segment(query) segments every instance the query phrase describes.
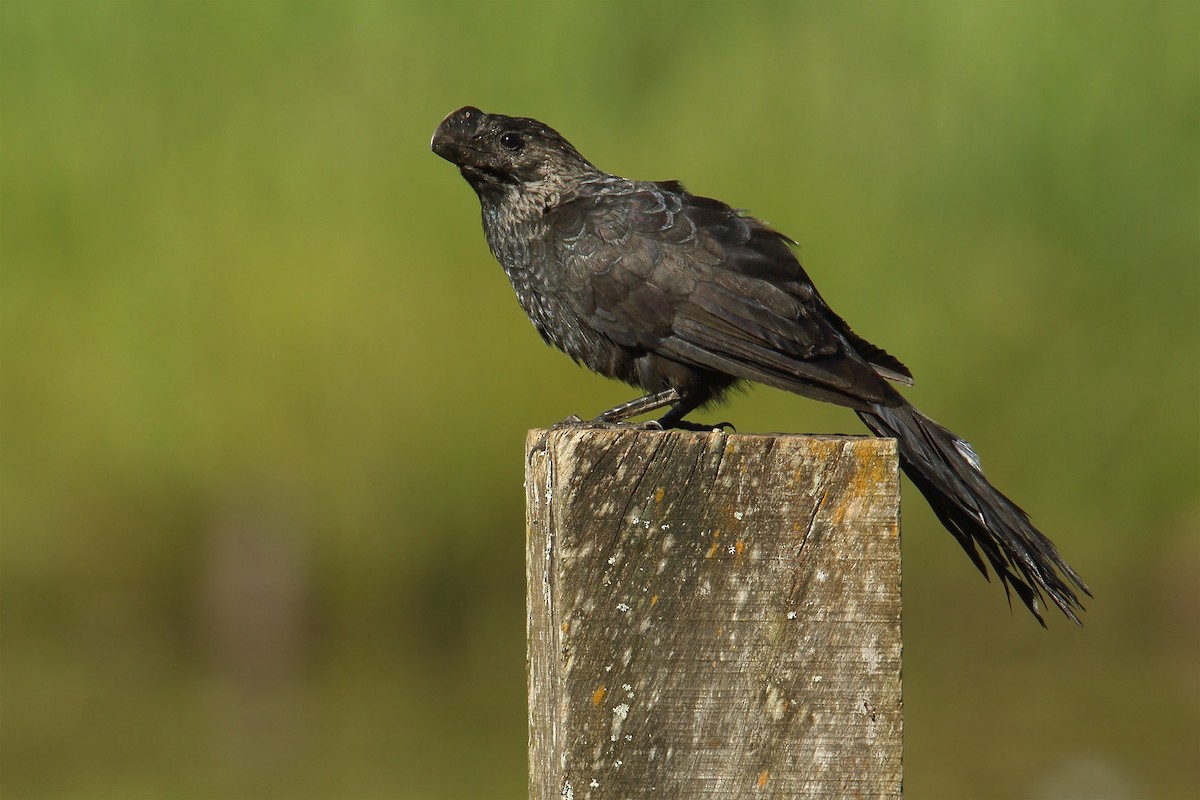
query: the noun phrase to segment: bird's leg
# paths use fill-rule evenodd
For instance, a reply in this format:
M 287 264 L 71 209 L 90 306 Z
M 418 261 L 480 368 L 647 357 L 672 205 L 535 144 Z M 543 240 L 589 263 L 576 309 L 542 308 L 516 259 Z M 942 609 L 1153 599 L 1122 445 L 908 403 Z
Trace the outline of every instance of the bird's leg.
M 680 401 L 681 397 L 675 389 L 669 389 L 653 394 L 647 395 L 619 405 L 602 413 L 594 418 L 586 421 L 575 415 L 570 416 L 554 426 L 555 428 L 568 427 L 609 428 L 629 426 L 624 420 Z M 654 420 L 635 426 L 655 430 L 661 430 L 660 424 Z
M 703 394 L 682 395 L 674 388 L 647 395 L 614 407 L 587 421 L 575 416 L 569 417 L 554 427 L 578 426 L 604 428 L 628 426 L 627 419 L 670 405 L 670 409 L 660 419 L 639 424 L 633 427 L 651 430 L 681 429 L 699 431 L 709 431 L 727 428 L 733 431 L 733 424 L 726 422 L 711 424 L 685 422 L 682 418 L 708 400 Z
M 605 424 L 621 423 L 628 419 L 671 404 L 682 402 L 681 397 L 677 390 L 672 388 L 653 394 L 647 395 L 619 405 L 602 413 L 590 422 Z
M 727 428 L 734 431 L 734 426 L 728 422 L 722 422 L 714 424 L 693 423 L 684 421 L 683 417 L 704 403 L 708 398 L 702 395 L 683 395 L 669 411 L 656 422 L 664 430 L 673 428 L 697 431 L 712 431 Z

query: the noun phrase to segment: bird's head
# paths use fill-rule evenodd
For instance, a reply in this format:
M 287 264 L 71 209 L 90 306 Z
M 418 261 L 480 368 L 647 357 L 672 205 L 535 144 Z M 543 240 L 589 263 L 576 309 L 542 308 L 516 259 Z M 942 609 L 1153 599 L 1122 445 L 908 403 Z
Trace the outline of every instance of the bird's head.
M 469 105 L 452 113 L 442 121 L 433 134 L 431 148 L 435 154 L 459 166 L 461 173 L 481 197 L 502 195 L 514 188 L 558 191 L 581 177 L 597 173 L 595 168 L 558 132 L 534 119 L 487 114 Z

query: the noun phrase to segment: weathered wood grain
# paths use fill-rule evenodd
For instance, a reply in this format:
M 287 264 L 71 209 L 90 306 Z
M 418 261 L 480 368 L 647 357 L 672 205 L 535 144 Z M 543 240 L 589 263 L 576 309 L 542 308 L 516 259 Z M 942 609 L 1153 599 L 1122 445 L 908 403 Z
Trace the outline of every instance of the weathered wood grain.
M 894 441 L 869 438 L 569 429 L 531 431 L 527 441 L 527 535 L 530 796 L 539 800 L 622 798 L 898 798 L 901 794 L 900 572 L 898 475 Z

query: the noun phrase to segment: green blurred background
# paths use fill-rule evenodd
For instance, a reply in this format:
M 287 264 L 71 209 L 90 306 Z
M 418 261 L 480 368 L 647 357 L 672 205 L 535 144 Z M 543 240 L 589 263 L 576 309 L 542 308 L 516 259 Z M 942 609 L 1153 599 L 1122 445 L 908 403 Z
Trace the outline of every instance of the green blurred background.
M 178 2 L 0 2 L 0 425 L 0 793 L 10 798 L 521 798 L 526 787 L 522 450 L 524 431 L 573 413 L 592 414 L 632 395 L 542 346 L 485 247 L 472 191 L 427 145 L 435 124 L 462 104 L 549 121 L 601 167 L 642 179 L 676 178 L 764 217 L 802 243 L 801 256 L 825 295 L 859 332 L 904 358 L 919 378 L 910 398 L 977 445 L 993 479 L 1034 514 L 1096 591 L 1083 631 L 1054 619 L 1047 633 L 980 578 L 909 486 L 905 488 L 906 787 L 911 798 L 1183 798 L 1200 792 L 1200 360 L 1200 4 L 1189 2 L 658 3 Z M 852 414 L 760 387 L 719 412 L 744 431 L 863 432 Z

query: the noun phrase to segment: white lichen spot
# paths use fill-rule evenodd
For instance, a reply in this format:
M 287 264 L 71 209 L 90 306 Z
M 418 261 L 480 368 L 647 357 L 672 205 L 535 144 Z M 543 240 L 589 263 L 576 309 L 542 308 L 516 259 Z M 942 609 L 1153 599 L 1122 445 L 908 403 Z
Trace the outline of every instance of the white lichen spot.
M 670 524 L 663 524 L 661 525 L 660 526 L 660 530 L 665 531 L 669 529 L 670 528 Z
M 793 610 L 787 613 L 787 619 L 791 620 L 795 620 L 797 617 L 797 612 Z
M 765 708 L 772 720 L 777 721 L 782 719 L 786 711 L 787 704 L 783 699 L 777 686 L 772 685 L 768 687 Z
M 628 697 L 632 698 L 634 695 L 631 684 L 626 683 L 622 685 L 622 689 L 626 692 Z
M 820 582 L 825 582 L 828 577 L 828 573 L 824 570 L 818 569 L 815 574 L 816 579 Z
M 733 515 L 737 520 L 741 521 L 744 517 L 744 512 L 740 511 L 735 511 Z
M 611 672 L 612 668 L 612 665 L 610 664 L 605 667 L 605 671 L 607 672 Z
M 610 565 L 614 565 L 616 562 L 616 557 L 614 556 L 610 556 L 606 562 Z
M 630 610 L 630 606 L 623 602 L 622 602 L 617 605 L 617 609 L 624 614 Z
M 560 797 L 563 800 L 574 800 L 574 796 L 573 789 L 569 781 L 565 781 L 562 789 L 560 793 Z
M 868 673 L 874 673 L 878 671 L 881 658 L 877 645 L 877 640 L 862 646 L 860 650 L 862 658 L 866 666 Z
M 712 591 L 711 582 L 707 578 L 701 586 L 699 590 L 700 595 L 705 596 L 710 595 Z
M 592 788 L 599 788 L 600 785 L 597 779 L 592 779 L 589 785 Z
M 666 569 L 668 563 L 667 559 L 662 559 L 658 564 L 656 574 L 662 574 Z
M 732 555 L 736 554 L 736 546 L 732 545 L 727 548 L 728 554 Z
M 628 704 L 622 703 L 613 708 L 612 729 L 610 740 L 614 742 L 620 738 L 621 733 L 621 729 L 628 716 L 629 708 Z
M 814 683 L 819 683 L 823 680 L 823 676 L 819 675 L 815 675 L 817 676 L 813 676 L 812 681 Z

